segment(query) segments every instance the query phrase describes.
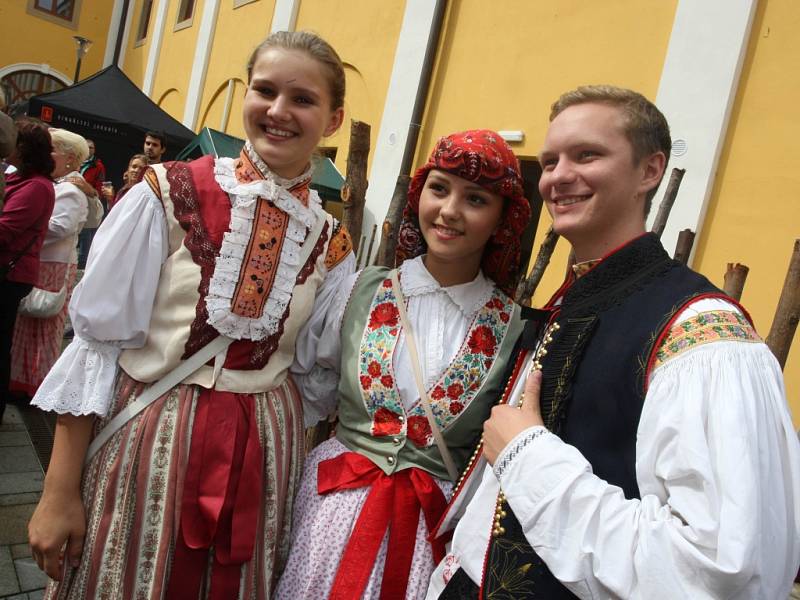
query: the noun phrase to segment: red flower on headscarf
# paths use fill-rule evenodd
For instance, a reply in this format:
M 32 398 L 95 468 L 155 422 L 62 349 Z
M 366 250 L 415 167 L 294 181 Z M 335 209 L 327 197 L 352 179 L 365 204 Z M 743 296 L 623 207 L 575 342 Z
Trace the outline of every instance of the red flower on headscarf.
M 451 399 L 456 400 L 460 398 L 464 391 L 462 384 L 458 382 L 456 382 L 448 386 L 447 391 L 447 396 Z
M 368 390 L 370 387 L 372 383 L 372 378 L 368 376 L 364 375 L 363 375 L 361 376 L 360 377 L 360 381 L 361 385 L 364 390 Z
M 407 427 L 407 437 L 418 446 L 421 447 L 427 446 L 429 440 L 432 434 L 430 425 L 426 417 L 417 415 L 408 418 Z
M 485 326 L 480 326 L 474 329 L 468 341 L 468 345 L 472 354 L 482 353 L 487 356 L 493 356 L 497 342 L 493 333 L 489 327 Z
M 393 327 L 397 325 L 399 314 L 395 305 L 390 302 L 384 302 L 376 306 L 370 315 L 369 328 L 374 330 L 382 326 L 386 326 Z
M 443 388 L 438 385 L 432 390 L 431 394 L 432 398 L 438 400 L 444 397 L 445 396 L 445 392 Z
M 505 312 L 502 312 L 499 314 L 499 318 L 505 323 L 507 323 L 508 322 L 510 318 L 509 314 Z
M 373 419 L 372 434 L 378 436 L 398 434 L 402 429 L 402 424 L 399 415 L 382 406 L 375 413 Z
M 381 382 L 384 387 L 390 388 L 392 387 L 394 383 L 393 379 L 391 375 L 383 375 L 381 378 Z
M 371 361 L 368 366 L 367 371 L 371 377 L 376 378 L 381 375 L 381 368 L 380 364 L 376 361 Z
M 452 401 L 449 406 L 449 410 L 452 415 L 456 415 L 460 413 L 463 409 L 464 407 L 463 403 L 456 401 Z

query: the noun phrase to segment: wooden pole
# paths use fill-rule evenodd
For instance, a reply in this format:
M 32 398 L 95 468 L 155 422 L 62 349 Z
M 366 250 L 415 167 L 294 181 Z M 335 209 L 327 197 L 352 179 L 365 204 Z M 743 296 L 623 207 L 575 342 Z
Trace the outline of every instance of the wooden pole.
M 686 169 L 673 168 L 664 196 L 660 205 L 651 230 L 654 233 L 660 238 L 664 231 L 670 213 L 675 200 Z
M 529 306 L 533 295 L 540 282 L 549 263 L 553 252 L 559 237 L 553 230 L 552 225 L 548 230 L 541 245 L 534 264 L 528 277 L 521 280 L 516 291 L 516 299 L 518 303 Z
M 382 225 L 382 232 L 381 239 L 377 253 L 375 264 L 391 268 L 395 266 L 395 253 L 397 242 L 397 237 L 402 219 L 403 210 L 406 204 L 408 187 L 411 179 L 408 175 L 401 174 L 398 177 L 393 195 L 390 202 L 385 219 Z
M 678 238 L 675 251 L 673 258 L 678 261 L 684 264 L 687 264 L 692 248 L 695 236 L 695 233 L 690 229 L 685 229 L 680 232 Z
M 364 267 L 369 266 L 376 234 L 377 225 L 373 225 L 369 243 L 367 252 L 364 258 Z
M 366 237 L 362 235 L 356 256 L 356 269 L 359 271 L 362 260 L 362 256 L 365 249 L 365 245 Z
M 786 277 L 769 334 L 765 341 L 777 359 L 782 369 L 784 368 L 796 329 L 800 320 L 800 238 L 795 241 Z
M 358 250 L 361 234 L 366 193 L 368 184 L 367 179 L 367 165 L 370 148 L 370 125 L 361 121 L 352 120 L 345 183 L 341 191 L 341 196 L 343 203 L 343 223 L 351 235 L 355 246 L 354 250 Z
M 749 270 L 748 266 L 738 263 L 728 263 L 724 279 L 724 284 L 723 289 L 728 296 L 738 301 L 741 299 L 743 289 Z

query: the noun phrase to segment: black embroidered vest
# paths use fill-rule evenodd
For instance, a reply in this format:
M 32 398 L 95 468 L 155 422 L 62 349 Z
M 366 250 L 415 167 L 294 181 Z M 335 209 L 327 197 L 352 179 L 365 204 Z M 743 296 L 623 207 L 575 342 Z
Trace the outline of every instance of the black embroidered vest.
M 693 298 L 702 294 L 723 295 L 707 279 L 670 258 L 655 235 L 647 234 L 629 243 L 579 279 L 566 291 L 561 304 L 550 314 L 560 327 L 547 347 L 547 354 L 542 360 L 543 382 L 541 398 L 542 415 L 548 428 L 581 452 L 591 464 L 595 475 L 623 489 L 626 498 L 639 498 L 635 469 L 636 434 L 644 400 L 647 362 L 659 335 L 680 308 Z M 500 522 L 506 533 L 491 539 L 480 598 L 538 598 L 555 599 L 575 597 L 553 575 L 527 542 L 518 520 L 509 506 L 505 505 L 506 517 Z M 527 325 L 519 351 L 530 349 L 525 339 L 537 338 L 544 324 L 534 317 Z M 452 584 L 463 587 L 463 572 L 459 571 Z M 476 585 L 472 596 L 459 590 L 460 598 L 479 597 Z M 449 585 L 441 597 L 448 599 Z

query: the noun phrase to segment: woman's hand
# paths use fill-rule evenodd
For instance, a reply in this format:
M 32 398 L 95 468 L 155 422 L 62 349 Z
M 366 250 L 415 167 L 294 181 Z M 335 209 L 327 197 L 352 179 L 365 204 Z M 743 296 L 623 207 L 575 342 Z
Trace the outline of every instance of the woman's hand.
M 84 459 L 94 423 L 94 415 L 75 416 L 68 413 L 57 416 L 54 444 L 49 466 L 45 478 L 43 495 L 27 527 L 32 554 L 38 565 L 51 578 L 60 580 L 64 571 L 64 559 L 73 567 L 78 565 L 81 557 L 86 526 L 86 519 L 80 491 L 80 482 Z
M 64 572 L 64 559 L 73 567 L 77 567 L 81 557 L 86 526 L 84 508 L 80 496 L 76 494 L 65 495 L 45 492 L 42 497 L 28 525 L 28 535 L 33 557 L 40 568 L 52 579 L 60 580 Z
M 66 181 L 76 186 L 82 192 L 88 197 L 98 196 L 97 190 L 93 187 L 92 187 L 81 175 L 66 177 Z
M 505 404 L 495 406 L 492 410 L 490 419 L 484 423 L 483 446 L 483 452 L 489 464 L 493 465 L 496 459 L 505 448 L 519 433 L 533 426 L 539 426 L 544 425 L 540 410 L 541 371 L 533 371 L 528 376 L 524 391 L 522 408 Z

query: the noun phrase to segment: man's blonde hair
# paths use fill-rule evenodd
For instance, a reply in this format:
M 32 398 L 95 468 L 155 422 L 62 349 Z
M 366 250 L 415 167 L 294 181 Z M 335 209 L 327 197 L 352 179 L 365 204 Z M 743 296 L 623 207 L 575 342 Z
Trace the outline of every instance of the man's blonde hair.
M 609 85 L 589 85 L 579 87 L 561 95 L 551 106 L 550 121 L 571 106 L 589 103 L 599 103 L 619 108 L 624 118 L 624 133 L 632 147 L 633 160 L 637 164 L 646 157 L 661 151 L 665 157 L 665 172 L 671 150 L 671 140 L 669 126 L 665 117 L 655 105 L 641 94 L 632 90 Z M 656 186 L 646 195 L 645 216 L 649 213 L 653 198 L 658 186 Z

